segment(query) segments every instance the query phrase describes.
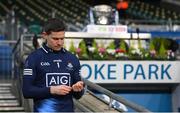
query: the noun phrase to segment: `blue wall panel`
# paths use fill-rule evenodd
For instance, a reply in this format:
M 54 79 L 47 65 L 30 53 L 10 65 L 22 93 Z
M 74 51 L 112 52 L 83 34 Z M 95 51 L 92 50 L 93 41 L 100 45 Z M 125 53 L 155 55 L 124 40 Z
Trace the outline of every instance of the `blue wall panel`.
M 162 92 L 164 93 L 118 93 L 119 95 L 124 97 L 126 99 L 136 103 L 143 106 L 153 112 L 171 112 L 172 110 L 171 94 L 170 93 L 166 93 Z M 130 111 L 132 111 L 131 109 Z

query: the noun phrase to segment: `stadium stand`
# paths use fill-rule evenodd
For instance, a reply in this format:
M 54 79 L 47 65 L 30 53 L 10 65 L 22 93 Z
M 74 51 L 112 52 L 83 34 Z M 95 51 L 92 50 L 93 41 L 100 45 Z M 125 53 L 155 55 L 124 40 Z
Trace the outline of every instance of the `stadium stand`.
M 6 16 L 8 14 L 13 10 L 15 11 L 16 17 L 18 19 L 22 22 L 27 25 L 35 24 L 39 24 L 42 25 L 42 23 L 48 19 L 48 18 L 53 17 L 53 12 L 55 17 L 61 17 L 65 22 L 76 26 L 77 27 L 82 29 L 87 22 L 87 16 L 88 10 L 89 5 L 81 0 L 76 0 L 72 2 L 67 0 L 62 1 L 56 0 L 55 1 L 47 0 L 43 1 L 43 2 L 39 0 L 32 0 L 34 1 L 29 0 L 25 1 L 19 0 L 14 1 L 8 0 L 9 1 L 4 1 L 0 2 L 0 7 L 2 8 L 0 17 Z M 63 7 L 58 7 L 61 6 Z
M 21 21 L 23 23 L 27 25 L 38 24 L 40 25 L 50 17 L 56 16 L 61 18 L 67 23 L 76 27 L 77 28 L 82 29 L 89 23 L 88 16 L 88 12 L 90 7 L 98 3 L 91 3 L 95 1 L 91 1 L 75 0 L 73 2 L 68 0 L 62 0 L 64 1 L 56 0 L 52 1 L 50 0 L 46 0 L 42 2 L 41 0 L 26 0 L 28 1 L 22 0 L 18 0 L 14 1 L 12 0 L 9 0 L 5 1 L 1 1 L 0 4 L 1 11 L 0 18 L 1 19 L 11 12 L 13 9 L 14 11 L 17 19 Z M 133 1 L 135 0 L 129 0 L 129 6 L 127 10 L 128 16 L 127 20 L 128 19 L 140 19 L 142 20 L 147 19 L 145 20 L 161 21 L 166 22 L 172 20 L 170 21 L 176 22 L 180 19 L 180 15 L 179 12 L 172 10 L 169 9 L 160 5 L 160 0 L 158 0 L 159 2 L 152 1 L 150 2 L 146 0 L 139 0 Z M 111 4 L 115 9 L 116 0 L 113 0 Z M 106 3 L 105 1 L 104 4 Z
M 60 18 L 67 23 L 67 31 L 83 31 L 86 26 L 90 24 L 89 15 L 89 9 L 96 5 L 103 4 L 111 5 L 115 10 L 116 6 L 117 0 L 0 0 L 0 26 L 1 24 L 0 33 L 0 64 L 4 64 L 0 68 L 0 77 L 10 77 L 14 79 L 13 84 L 0 84 L 0 88 L 4 90 L 4 87 L 8 87 L 8 91 L 3 92 L 2 90 L 0 92 L 0 112 L 9 111 L 7 112 L 15 111 L 17 112 L 30 110 L 29 106 L 24 104 L 28 104 L 19 96 L 22 96 L 20 91 L 15 91 L 20 88 L 21 80 L 20 75 L 22 71 L 22 66 L 23 62 L 21 61 L 24 57 L 21 56 L 20 51 L 26 55 L 27 50 L 32 49 L 32 36 L 28 36 L 27 45 L 23 44 L 19 41 L 21 33 L 28 33 L 38 34 L 42 31 L 42 25 L 48 18 L 52 17 L 56 17 Z M 180 32 L 180 12 L 172 8 L 172 9 L 166 5 L 162 5 L 162 0 L 128 0 L 129 6 L 127 9 L 127 14 L 126 18 L 119 18 L 120 24 L 124 24 L 128 26 L 128 33 L 138 33 L 146 32 L 151 33 L 152 37 L 168 38 L 172 38 L 172 42 L 171 47 L 177 49 L 178 47 L 176 42 L 174 45 L 174 40 L 179 39 L 176 41 L 180 43 L 179 36 Z M 4 97 L 4 94 L 9 94 L 9 90 L 12 90 L 13 92 L 10 98 L 8 96 L 6 99 L 8 102 L 1 100 L 1 92 Z M 14 63 L 12 58 L 13 54 L 12 45 L 17 51 L 16 55 L 17 55 Z M 85 100 L 88 98 L 83 98 L 79 103 L 86 103 L 94 100 Z M 18 48 L 17 50 L 16 46 L 22 46 L 25 48 L 23 52 Z M 180 48 L 176 55 L 178 55 L 177 59 L 180 59 Z M 7 109 L 3 109 L 3 107 L 10 107 Z M 14 107 L 20 107 L 18 108 L 10 110 Z M 99 105 L 92 104 L 96 107 Z M 170 86 L 166 89 L 170 90 Z M 3 29 L 2 25 L 6 26 Z M 14 67 L 11 67 L 13 62 Z M 106 104 L 106 109 L 109 104 Z M 10 74 L 15 73 L 14 76 Z M 19 30 L 19 33 L 15 32 Z M 18 29 L 18 24 L 20 26 Z M 173 4 L 170 6 L 173 7 Z M 16 72 L 12 72 L 12 70 Z M 11 103 L 13 100 L 13 104 Z

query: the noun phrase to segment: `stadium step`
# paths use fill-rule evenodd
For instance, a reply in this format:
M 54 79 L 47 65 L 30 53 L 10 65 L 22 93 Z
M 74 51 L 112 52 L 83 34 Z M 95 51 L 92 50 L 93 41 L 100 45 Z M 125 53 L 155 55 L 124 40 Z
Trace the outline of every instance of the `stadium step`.
M 0 86 L 0 90 L 10 90 L 10 87 L 4 86 Z
M 15 95 L 11 92 L 12 84 L 8 83 L 1 83 L 0 86 L 0 112 L 23 112 L 24 110 L 24 108 L 20 106 L 20 105 Z
M 24 111 L 24 108 L 22 107 L 0 107 L 0 112 L 17 112 Z
M 14 107 L 19 106 L 19 103 L 17 102 L 6 102 L 4 103 L 0 103 L 0 107 Z
M 17 100 L 0 100 L 0 107 L 2 107 L 5 106 L 3 107 L 10 106 L 19 106 L 19 104 Z
M 1 82 L 0 87 L 11 87 L 13 85 L 10 83 L 2 83 Z
M 0 94 L 0 100 L 9 100 L 16 99 L 16 97 L 14 95 L 10 94 Z
M 11 93 L 9 89 L 1 90 L 0 88 L 0 94 L 4 94 Z

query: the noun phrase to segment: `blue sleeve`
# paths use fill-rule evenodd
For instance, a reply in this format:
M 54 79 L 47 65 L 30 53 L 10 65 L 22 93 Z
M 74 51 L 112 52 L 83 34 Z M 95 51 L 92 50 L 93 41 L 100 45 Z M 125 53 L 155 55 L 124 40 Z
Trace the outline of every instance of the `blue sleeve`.
M 81 81 L 80 70 L 80 63 L 78 59 L 75 67 L 73 81 L 74 81 L 73 84 L 74 84 L 79 81 Z M 73 92 L 73 97 L 77 99 L 81 98 L 84 93 L 84 90 L 80 91 L 82 92 Z
M 50 88 L 43 86 L 45 87 L 39 87 L 34 84 L 35 83 L 35 79 L 37 74 L 36 71 L 37 73 L 36 62 L 36 57 L 32 55 L 30 55 L 26 60 L 25 62 L 23 74 L 23 80 L 22 91 L 25 98 L 46 98 L 52 95 L 50 93 Z

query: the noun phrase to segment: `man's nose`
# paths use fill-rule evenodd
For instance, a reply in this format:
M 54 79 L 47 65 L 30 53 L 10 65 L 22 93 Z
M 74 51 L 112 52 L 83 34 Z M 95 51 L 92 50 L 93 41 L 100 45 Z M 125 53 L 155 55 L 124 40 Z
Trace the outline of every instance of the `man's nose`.
M 61 44 L 62 42 L 62 40 L 60 39 L 56 41 L 58 42 L 56 43 Z

